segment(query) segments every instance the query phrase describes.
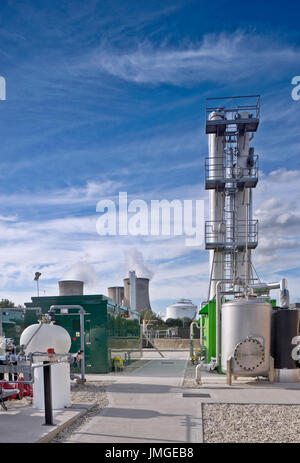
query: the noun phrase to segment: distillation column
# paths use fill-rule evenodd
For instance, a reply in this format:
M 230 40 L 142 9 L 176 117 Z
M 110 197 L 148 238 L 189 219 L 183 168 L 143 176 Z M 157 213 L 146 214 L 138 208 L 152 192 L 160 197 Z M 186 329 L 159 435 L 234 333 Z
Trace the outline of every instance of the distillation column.
M 251 250 L 257 246 L 257 221 L 252 221 L 252 189 L 256 186 L 258 179 L 257 157 L 254 153 L 254 148 L 249 148 L 249 143 L 257 129 L 259 124 L 260 100 L 258 95 L 251 97 L 236 97 L 209 99 L 206 108 L 206 132 L 209 137 L 209 156 L 205 163 L 205 188 L 209 190 L 209 219 L 205 225 L 205 237 L 206 247 L 210 252 L 210 279 L 208 301 L 214 300 L 216 296 L 216 285 L 218 281 L 222 281 L 222 294 L 238 294 L 244 285 L 254 281 L 251 260 Z M 225 106 L 220 102 L 225 99 Z M 244 99 L 249 100 L 245 106 Z
M 211 170 L 211 176 L 217 179 L 223 176 L 224 164 L 224 136 L 216 134 L 209 134 L 209 163 Z M 223 233 L 221 227 L 224 220 L 224 191 L 218 191 L 217 189 L 209 190 L 209 205 L 210 219 L 213 223 L 213 231 L 218 235 Z M 211 281 L 209 299 L 214 299 L 216 292 L 216 282 L 224 278 L 224 274 L 223 251 L 216 249 L 210 249 L 210 269 Z M 224 118 L 221 112 L 214 111 L 209 116 L 210 120 L 219 120 Z
M 245 247 L 236 249 L 235 270 L 235 277 L 238 277 L 248 283 L 251 276 L 251 251 L 248 246 L 249 238 L 251 231 L 252 199 L 251 188 L 245 188 L 245 183 L 242 186 L 238 187 L 235 196 L 235 201 L 236 205 L 235 210 L 235 226 L 234 228 L 238 236 L 236 236 L 236 242 L 239 243 L 244 244 Z M 249 157 L 249 133 L 247 132 L 237 133 L 237 171 L 235 175 L 245 177 L 248 169 Z M 248 113 L 242 111 L 241 118 L 248 119 Z

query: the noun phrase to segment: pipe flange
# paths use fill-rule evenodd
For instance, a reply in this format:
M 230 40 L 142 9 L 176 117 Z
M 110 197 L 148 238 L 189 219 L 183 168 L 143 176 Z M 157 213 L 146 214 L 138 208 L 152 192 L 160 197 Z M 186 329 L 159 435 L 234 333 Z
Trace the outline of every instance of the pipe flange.
M 248 337 L 236 345 L 233 356 L 235 362 L 239 367 L 245 371 L 253 372 L 257 369 L 264 363 L 265 359 L 265 352 L 263 344 L 257 339 L 252 337 Z

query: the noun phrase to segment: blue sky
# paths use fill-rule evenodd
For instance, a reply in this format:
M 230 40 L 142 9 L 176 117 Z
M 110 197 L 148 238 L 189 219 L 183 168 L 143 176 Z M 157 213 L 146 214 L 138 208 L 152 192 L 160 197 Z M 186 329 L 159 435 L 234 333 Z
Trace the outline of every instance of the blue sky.
M 300 265 L 299 233 L 300 217 L 299 199 L 300 145 L 299 135 L 300 101 L 292 101 L 292 77 L 300 74 L 300 52 L 299 7 L 295 1 L 264 2 L 252 1 L 251 7 L 243 8 L 239 1 L 152 1 L 148 2 L 130 1 L 15 1 L 2 0 L 0 7 L 0 75 L 6 78 L 8 100 L 0 102 L 0 135 L 1 139 L 0 188 L 0 297 L 8 297 L 18 303 L 27 302 L 36 291 L 32 280 L 35 271 L 42 271 L 41 289 L 48 295 L 57 293 L 57 280 L 67 276 L 89 278 L 88 292 L 106 292 L 106 287 L 121 283 L 124 274 L 135 258 L 137 268 L 146 267 L 153 273 L 150 288 L 153 308 L 158 311 L 180 297 L 191 297 L 197 304 L 206 297 L 208 281 L 208 251 L 184 246 L 184 237 L 100 237 L 96 232 L 96 204 L 100 199 L 116 197 L 119 191 L 126 191 L 131 199 L 204 199 L 207 206 L 207 195 L 203 187 L 204 159 L 207 153 L 207 138 L 204 132 L 204 106 L 206 97 L 248 94 L 260 94 L 262 98 L 261 123 L 253 142 L 260 159 L 260 182 L 255 192 L 255 215 L 260 221 L 260 244 L 254 255 L 255 266 L 263 280 L 274 280 L 287 275 L 293 300 L 300 299 L 299 279 Z

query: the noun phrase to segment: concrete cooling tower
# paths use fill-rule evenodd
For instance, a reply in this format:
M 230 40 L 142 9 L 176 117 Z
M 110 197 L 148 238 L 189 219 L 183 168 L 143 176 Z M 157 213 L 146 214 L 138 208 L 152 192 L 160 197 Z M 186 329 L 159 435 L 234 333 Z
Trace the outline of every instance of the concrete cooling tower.
M 108 290 L 108 297 L 112 299 L 116 304 L 122 304 L 124 299 L 124 287 L 118 286 L 114 286 L 116 287 L 109 287 Z
M 145 309 L 151 309 L 149 297 L 149 278 L 136 278 L 136 311 L 140 312 Z M 130 308 L 130 282 L 129 278 L 124 278 L 124 305 Z
M 59 296 L 68 296 L 79 295 L 83 295 L 83 292 L 84 282 L 75 280 L 63 280 L 58 282 L 59 288 Z

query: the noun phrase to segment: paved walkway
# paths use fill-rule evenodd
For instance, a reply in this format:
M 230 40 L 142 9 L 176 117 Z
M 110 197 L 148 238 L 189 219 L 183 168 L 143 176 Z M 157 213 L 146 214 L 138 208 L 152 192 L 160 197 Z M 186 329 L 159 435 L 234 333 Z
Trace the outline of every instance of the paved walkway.
M 164 353 L 167 357 L 153 359 L 127 376 L 99 375 L 88 375 L 86 379 L 95 380 L 110 379 L 114 382 L 108 389 L 109 406 L 81 427 L 69 438 L 69 442 L 136 443 L 142 442 L 149 443 L 184 443 L 203 442 L 202 415 L 202 408 L 201 403 L 238 403 L 285 404 L 300 404 L 300 383 L 277 383 L 271 384 L 265 381 L 256 381 L 243 378 L 233 382 L 233 387 L 226 386 L 226 376 L 202 371 L 202 387 L 194 388 L 182 388 L 183 379 L 188 357 L 188 352 Z
M 114 376 L 113 379 L 117 381 L 107 389 L 110 405 L 75 432 L 68 442 L 80 442 L 129 443 L 185 443 L 202 441 L 201 412 L 201 407 L 195 405 L 193 398 L 183 396 L 183 391 L 181 387 L 186 366 L 187 358 L 175 359 L 170 356 L 168 358 L 151 360 L 145 365 L 126 376 Z M 90 379 L 95 381 L 96 377 L 103 380 L 103 375 L 94 375 Z M 183 353 L 183 357 L 187 357 L 187 353 Z M 109 375 L 105 375 L 106 381 Z

